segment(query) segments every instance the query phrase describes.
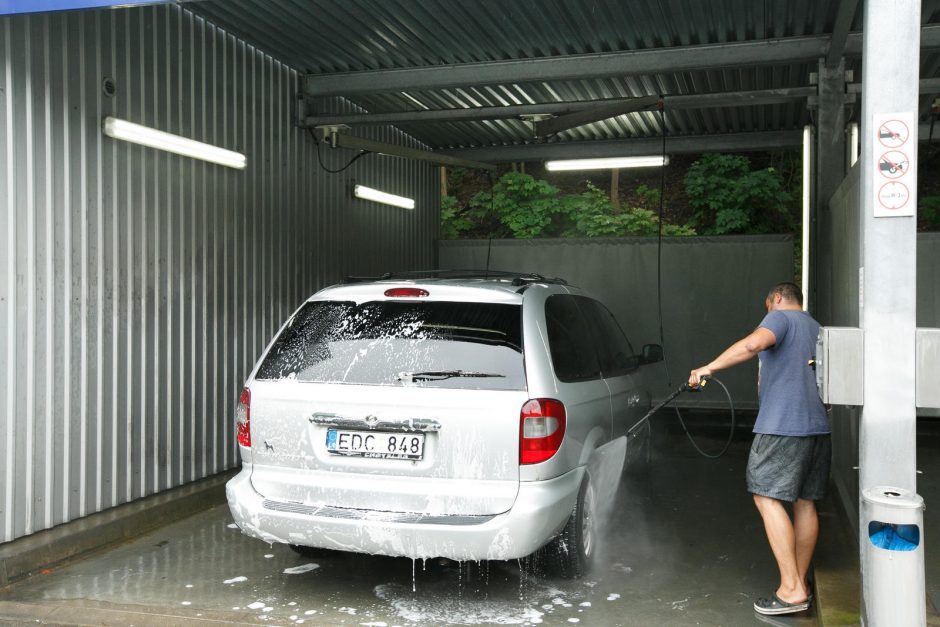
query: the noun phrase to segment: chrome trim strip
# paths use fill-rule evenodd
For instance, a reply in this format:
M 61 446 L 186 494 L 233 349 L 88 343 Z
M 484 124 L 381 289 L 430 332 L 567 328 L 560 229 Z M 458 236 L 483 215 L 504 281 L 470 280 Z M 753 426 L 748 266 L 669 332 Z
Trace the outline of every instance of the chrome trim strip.
M 430 515 L 407 512 L 391 512 L 324 506 L 311 506 L 298 503 L 294 503 L 264 499 L 262 504 L 266 509 L 289 513 L 352 520 L 363 520 L 396 523 L 448 525 L 453 526 L 476 525 L 485 523 L 493 519 L 496 515 Z
M 318 412 L 311 415 L 308 419 L 313 424 L 347 429 L 401 432 L 438 432 L 442 428 L 437 420 L 422 418 L 411 418 L 399 420 L 380 420 L 374 416 L 367 416 L 363 418 L 351 418 L 328 413 L 322 413 Z

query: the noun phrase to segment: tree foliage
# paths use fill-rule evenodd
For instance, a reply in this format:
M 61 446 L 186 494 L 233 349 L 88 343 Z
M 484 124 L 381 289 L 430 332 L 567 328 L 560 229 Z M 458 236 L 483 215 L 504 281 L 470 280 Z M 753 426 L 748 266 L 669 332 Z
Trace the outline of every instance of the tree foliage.
M 658 217 L 655 212 L 641 207 L 614 209 L 606 193 L 586 180 L 584 191 L 577 194 L 561 194 L 559 189 L 548 182 L 523 173 L 508 172 L 492 185 L 492 189 L 478 192 L 471 197 L 467 205 L 463 208 L 453 196 L 442 199 L 442 237 L 454 238 L 475 234 L 492 237 L 528 238 L 543 237 L 613 237 L 635 235 L 654 235 L 658 233 Z M 662 230 L 667 235 L 690 235 L 695 233 L 692 228 L 667 223 Z M 642 186 L 637 191 L 639 196 L 653 205 L 658 204 L 659 191 Z
M 605 192 L 588 181 L 587 189 L 578 196 L 574 197 L 568 210 L 569 216 L 572 220 L 574 228 L 569 234 L 574 236 L 593 237 L 644 236 L 657 235 L 659 230 L 657 214 L 650 210 L 638 207 L 632 207 L 616 212 Z M 666 235 L 695 235 L 694 230 L 687 227 L 669 224 L 665 224 L 662 231 Z M 647 196 L 653 196 L 658 204 L 658 190 L 645 190 Z M 642 197 L 645 193 L 638 190 Z
M 712 154 L 703 156 L 691 166 L 685 178 L 686 188 L 692 213 L 689 225 L 702 234 L 767 233 L 792 231 L 795 227 L 789 207 L 794 200 L 794 194 L 787 189 L 783 178 L 774 167 L 753 171 L 748 158 L 738 155 Z
M 926 196 L 919 199 L 918 221 L 921 230 L 933 231 L 940 230 L 940 196 Z

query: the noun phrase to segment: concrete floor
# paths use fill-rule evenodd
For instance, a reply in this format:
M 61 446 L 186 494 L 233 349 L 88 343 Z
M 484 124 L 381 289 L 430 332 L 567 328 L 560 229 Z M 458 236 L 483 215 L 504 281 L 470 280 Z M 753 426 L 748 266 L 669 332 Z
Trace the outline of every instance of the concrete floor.
M 661 418 L 654 434 L 655 455 L 648 469 L 630 467 L 620 488 L 594 571 L 584 579 L 572 581 L 552 579 L 514 562 L 445 564 L 330 552 L 305 559 L 280 544 L 272 547 L 241 535 L 224 506 L 213 508 L 124 545 L 0 591 L 0 622 L 104 625 L 235 624 L 342 624 L 367 626 L 464 624 L 627 625 L 816 625 L 812 612 L 788 618 L 766 619 L 753 613 L 754 598 L 769 595 L 776 585 L 776 572 L 757 513 L 744 489 L 743 478 L 749 434 L 744 433 L 721 460 L 707 460 L 696 455 L 670 416 Z M 713 451 L 722 445 L 720 433 L 700 440 L 702 447 Z

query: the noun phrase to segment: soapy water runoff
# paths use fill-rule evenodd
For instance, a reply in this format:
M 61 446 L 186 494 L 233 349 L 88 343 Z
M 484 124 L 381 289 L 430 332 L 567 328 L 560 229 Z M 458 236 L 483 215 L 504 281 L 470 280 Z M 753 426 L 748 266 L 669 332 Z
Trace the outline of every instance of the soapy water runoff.
M 282 544 L 269 545 L 241 534 L 224 504 L 173 524 L 127 544 L 0 591 L 0 600 L 37 603 L 37 617 L 52 605 L 74 603 L 81 609 L 97 602 L 109 607 L 160 608 L 160 615 L 227 620 L 240 623 L 391 626 L 398 625 L 650 625 L 754 625 L 752 601 L 772 588 L 775 570 L 757 516 L 741 485 L 747 448 L 738 447 L 719 462 L 699 458 L 687 448 L 681 433 L 668 439 L 650 468 L 628 466 L 598 538 L 595 568 L 580 580 L 562 580 L 547 574 L 539 560 L 475 562 L 426 561 L 327 551 L 300 556 Z

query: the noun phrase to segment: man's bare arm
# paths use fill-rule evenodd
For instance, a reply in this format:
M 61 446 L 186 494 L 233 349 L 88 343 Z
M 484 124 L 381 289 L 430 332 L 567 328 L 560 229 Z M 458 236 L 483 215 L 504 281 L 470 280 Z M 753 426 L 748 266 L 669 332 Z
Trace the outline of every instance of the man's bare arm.
M 698 386 L 703 377 L 711 376 L 714 372 L 725 369 L 752 359 L 760 352 L 774 345 L 776 341 L 776 337 L 770 330 L 760 326 L 753 333 L 733 344 L 711 362 L 705 366 L 696 369 L 691 372 L 688 382 L 690 386 Z

